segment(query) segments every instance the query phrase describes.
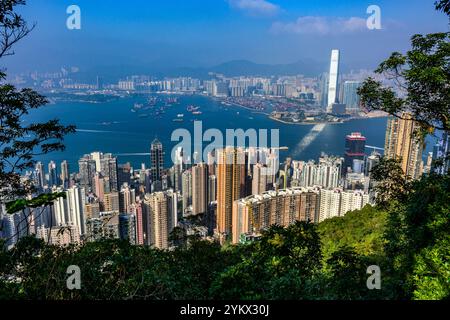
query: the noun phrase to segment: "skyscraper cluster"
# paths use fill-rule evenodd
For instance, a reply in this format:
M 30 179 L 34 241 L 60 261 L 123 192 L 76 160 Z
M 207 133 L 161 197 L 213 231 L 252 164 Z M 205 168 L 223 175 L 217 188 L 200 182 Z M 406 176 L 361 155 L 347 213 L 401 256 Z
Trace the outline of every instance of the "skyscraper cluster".
M 281 162 L 277 148 L 259 148 L 225 147 L 208 152 L 206 163 L 190 164 L 195 155 L 186 154 L 182 147 L 174 150 L 172 167 L 168 168 L 164 165 L 165 151 L 162 143 L 157 138 L 151 142 L 148 164 L 135 169 L 128 163 L 118 165 L 116 157 L 109 153 L 95 152 L 85 155 L 78 161 L 79 167 L 78 173 L 70 173 L 67 161 L 63 161 L 59 167 L 53 160 L 47 164 L 47 173 L 44 165 L 38 161 L 33 172 L 29 174 L 37 188 L 37 193 L 62 192 L 66 195 L 55 200 L 52 206 L 40 208 L 30 208 L 14 214 L 0 217 L 3 223 L 2 237 L 7 237 L 9 245 L 13 245 L 19 238 L 31 233 L 51 243 L 62 245 L 95 240 L 106 237 L 125 239 L 136 245 L 147 245 L 166 250 L 180 241 L 179 233 L 204 237 L 224 243 L 228 242 L 235 243 L 257 239 L 262 231 L 274 224 L 287 226 L 297 221 L 306 221 L 318 223 L 326 219 L 344 216 L 347 212 L 360 209 L 373 202 L 371 171 L 380 161 L 381 154 L 375 151 L 366 155 L 366 138 L 360 132 L 352 132 L 345 137 L 345 153 L 341 156 L 328 156 L 324 154 L 316 161 L 301 161 L 288 158 Z M 386 133 L 385 156 L 399 160 L 406 177 L 416 179 L 421 176 L 424 167 L 422 159 L 423 141 L 415 135 L 419 125 L 412 120 L 410 114 L 404 113 L 401 118 L 389 118 Z M 433 159 L 448 155 L 449 139 L 445 134 L 429 157 L 427 167 L 436 172 L 448 169 L 448 159 L 439 166 L 434 164 Z M 177 226 L 177 234 L 171 234 Z
M 327 113 L 337 115 L 358 115 L 361 110 L 360 107 L 360 99 L 357 92 L 362 83 L 361 81 L 355 80 L 348 80 L 342 79 L 340 72 L 340 51 L 336 49 L 331 51 L 330 68 L 329 74 L 323 74 L 320 84 L 322 99 L 320 105 L 325 108 Z
M 222 242 L 237 242 L 257 238 L 261 231 L 273 224 L 286 226 L 298 220 L 316 222 L 335 216 L 342 216 L 348 211 L 361 208 L 368 203 L 369 195 L 356 187 L 350 190 L 345 190 L 344 158 L 323 156 L 317 161 L 297 161 L 289 158 L 281 165 L 277 150 L 268 148 L 247 148 L 227 147 L 210 151 L 206 163 L 190 164 L 187 160 L 192 157 L 181 148 L 175 150 L 173 167 L 169 168 L 164 167 L 165 152 L 161 142 L 156 139 L 151 143 L 148 169 L 144 164 L 138 169 L 132 168 L 130 164 L 117 164 L 117 160 L 112 154 L 97 152 L 85 155 L 78 161 L 79 169 L 78 174 L 70 174 L 67 162 L 61 162 L 61 174 L 58 174 L 56 165 L 53 161 L 48 164 L 49 173 L 45 174 L 42 163 L 38 163 L 32 177 L 41 192 L 64 192 L 67 196 L 59 198 L 42 212 L 28 210 L 28 233 L 33 233 L 51 243 L 62 245 L 97 240 L 104 237 L 128 239 L 132 244 L 153 246 L 164 249 L 175 244 L 171 234 L 175 227 L 181 228 L 186 235 L 200 235 Z M 17 216 L 13 215 L 7 222 L 12 235 L 18 224 L 25 225 Z M 13 244 L 26 233 L 22 232 L 9 242 Z M 192 222 L 192 217 L 196 217 L 197 222 Z

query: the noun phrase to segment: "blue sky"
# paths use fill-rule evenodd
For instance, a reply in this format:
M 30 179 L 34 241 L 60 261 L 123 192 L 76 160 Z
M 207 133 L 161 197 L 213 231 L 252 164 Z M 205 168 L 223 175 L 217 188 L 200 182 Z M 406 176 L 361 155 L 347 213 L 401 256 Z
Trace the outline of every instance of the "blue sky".
M 344 1 L 312 0 L 131 0 L 124 1 L 107 0 L 27 0 L 27 6 L 20 9 L 27 21 L 37 22 L 36 30 L 15 47 L 16 55 L 4 60 L 10 72 L 37 70 L 57 70 L 62 65 L 75 65 L 86 68 L 102 65 L 146 65 L 157 64 L 175 66 L 209 66 L 236 59 L 245 59 L 260 63 L 289 63 L 305 59 L 311 59 L 321 62 L 328 60 L 331 48 L 341 48 L 343 63 L 356 68 L 374 66 L 393 51 L 403 51 L 408 49 L 411 34 L 443 31 L 448 30 L 448 18 L 442 14 L 434 11 L 433 0 L 348 0 Z M 369 30 L 365 27 L 366 9 L 371 3 L 381 8 L 382 30 Z M 74 3 L 81 8 L 81 30 L 67 30 L 66 25 L 66 8 Z

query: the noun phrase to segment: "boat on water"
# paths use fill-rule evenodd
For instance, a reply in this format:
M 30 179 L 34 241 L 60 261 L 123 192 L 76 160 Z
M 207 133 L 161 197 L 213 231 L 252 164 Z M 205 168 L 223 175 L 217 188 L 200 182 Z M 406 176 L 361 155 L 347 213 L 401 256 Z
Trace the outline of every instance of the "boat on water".
M 184 114 L 177 114 L 177 117 L 180 118 L 184 117 Z
M 195 115 L 199 115 L 203 113 L 200 111 L 193 111 L 192 114 Z
M 155 106 L 157 104 L 158 98 L 156 97 L 150 97 L 148 100 L 148 104 L 151 106 Z
M 185 120 L 182 118 L 176 118 L 171 121 L 175 122 L 182 122 Z
M 176 97 L 170 97 L 166 99 L 166 103 L 172 104 L 174 103 L 178 103 L 178 98 Z
M 200 107 L 192 105 L 190 105 L 187 107 L 187 111 L 191 112 L 198 111 Z

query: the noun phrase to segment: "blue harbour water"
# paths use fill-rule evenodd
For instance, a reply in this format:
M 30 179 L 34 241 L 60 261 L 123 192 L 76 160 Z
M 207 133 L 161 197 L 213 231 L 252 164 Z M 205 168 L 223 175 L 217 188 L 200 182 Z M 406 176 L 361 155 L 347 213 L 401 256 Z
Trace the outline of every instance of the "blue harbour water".
M 269 119 L 266 115 L 236 106 L 226 106 L 205 96 L 182 95 L 178 97 L 179 103 L 165 108 L 165 113 L 158 116 L 141 117 L 145 113 L 150 114 L 150 111 L 130 112 L 135 103 L 145 103 L 148 96 L 131 96 L 108 102 L 100 103 L 72 102 L 59 102 L 47 105 L 31 113 L 26 121 L 42 121 L 57 118 L 64 124 L 74 124 L 78 128 L 76 133 L 65 138 L 66 150 L 62 152 L 57 152 L 38 158 L 45 164 L 51 160 L 58 162 L 68 160 L 71 172 L 78 171 L 78 159 L 85 154 L 95 151 L 100 151 L 117 155 L 119 163 L 130 162 L 134 168 L 139 168 L 143 162 L 148 168 L 150 160 L 148 155 L 151 141 L 156 137 L 162 142 L 165 149 L 165 163 L 168 168 L 171 164 L 171 150 L 179 142 L 171 140 L 172 132 L 178 128 L 184 128 L 193 133 L 194 120 L 202 120 L 203 131 L 212 128 L 217 128 L 225 135 L 225 129 L 279 129 L 280 146 L 287 146 L 289 150 L 280 152 L 281 161 L 288 156 L 301 160 L 317 159 L 324 152 L 330 155 L 343 155 L 346 135 L 352 132 L 361 132 L 367 139 L 367 145 L 383 148 L 387 118 L 377 118 L 354 120 L 341 124 L 313 125 L 301 125 L 285 124 Z M 190 105 L 199 106 L 202 114 L 194 115 L 185 109 Z M 184 114 L 184 122 L 172 122 L 179 114 Z M 163 100 L 168 96 L 159 96 Z M 367 154 L 372 151 L 367 149 Z

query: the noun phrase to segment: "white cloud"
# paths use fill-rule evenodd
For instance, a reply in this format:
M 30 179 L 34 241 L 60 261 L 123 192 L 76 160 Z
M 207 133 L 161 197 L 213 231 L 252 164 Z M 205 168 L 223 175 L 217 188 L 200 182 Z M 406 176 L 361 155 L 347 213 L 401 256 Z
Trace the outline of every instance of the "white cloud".
M 358 17 L 342 18 L 334 18 L 315 16 L 303 16 L 305 17 L 300 17 L 294 22 L 285 23 L 279 22 L 275 22 L 272 26 L 271 31 L 277 34 L 282 33 L 307 34 L 316 34 L 321 35 L 351 33 L 367 30 L 366 20 Z
M 241 10 L 251 15 L 258 16 L 274 16 L 280 11 L 280 7 L 268 1 L 264 0 L 227 0 L 227 1 L 231 7 L 236 9 Z

